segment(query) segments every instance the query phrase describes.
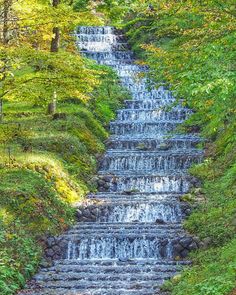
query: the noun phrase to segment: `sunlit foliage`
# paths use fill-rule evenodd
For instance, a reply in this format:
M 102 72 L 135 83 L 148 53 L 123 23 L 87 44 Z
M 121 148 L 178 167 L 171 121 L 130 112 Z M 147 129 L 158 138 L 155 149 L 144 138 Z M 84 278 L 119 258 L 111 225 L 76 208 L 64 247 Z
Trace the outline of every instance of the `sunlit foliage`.
M 76 51 L 75 44 L 75 40 L 72 33 L 77 25 L 99 23 L 98 19 L 93 15 L 88 12 L 75 12 L 69 1 L 59 1 L 58 7 L 53 7 L 50 1 L 29 1 L 1 0 L 0 6 L 1 10 L 2 20 L 0 24 L 0 55 L 1 59 L 0 66 L 0 98 L 13 100 L 26 99 L 44 103 L 51 100 L 56 90 L 58 100 L 67 97 L 76 97 L 83 100 L 89 99 L 89 95 L 98 83 L 99 71 L 95 71 L 91 67 Z M 53 30 L 55 26 L 59 28 L 60 36 L 58 52 L 50 52 L 50 48 L 52 40 L 55 36 Z
M 235 251 L 235 198 L 235 184 L 236 114 L 235 108 L 236 86 L 236 73 L 235 69 L 236 51 L 236 8 L 235 1 L 230 0 L 224 1 L 196 1 L 190 0 L 186 1 L 134 1 L 133 8 L 123 21 L 124 26 L 132 48 L 144 63 L 150 67 L 149 77 L 158 85 L 164 85 L 171 89 L 177 98 L 184 99 L 186 105 L 192 108 L 195 112 L 186 124 L 185 130 L 190 131 L 197 128 L 206 139 L 205 149 L 206 153 L 206 160 L 201 164 L 191 168 L 190 172 L 201 179 L 203 188 L 191 191 L 192 198 L 201 196 L 205 201 L 201 203 L 187 221 L 186 226 L 191 233 L 199 236 L 203 242 L 204 248 L 198 253 L 193 253 L 192 258 L 195 263 L 193 267 L 183 273 L 182 277 L 167 283 L 163 286 L 163 290 L 169 290 L 174 294 L 183 295 L 187 294 L 196 295 L 211 294 L 217 295 L 230 294 L 235 284 L 235 262 L 233 258 Z

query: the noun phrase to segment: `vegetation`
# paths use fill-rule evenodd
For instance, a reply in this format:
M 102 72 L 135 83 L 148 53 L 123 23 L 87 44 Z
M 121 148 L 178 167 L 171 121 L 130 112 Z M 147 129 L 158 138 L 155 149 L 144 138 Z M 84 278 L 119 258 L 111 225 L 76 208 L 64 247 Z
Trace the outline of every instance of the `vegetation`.
M 117 85 L 116 76 L 109 71 L 104 77 L 102 83 L 94 92 L 89 103 L 80 102 L 76 99 L 69 99 L 58 103 L 58 112 L 53 117 L 46 114 L 43 106 L 33 104 L 29 102 L 21 102 L 15 103 L 5 102 L 4 121 L 0 126 L 1 141 L 0 198 L 1 209 L 0 214 L 1 225 L 0 240 L 1 263 L 0 270 L 0 294 L 14 294 L 15 290 L 24 285 L 25 281 L 36 269 L 40 260 L 41 254 L 40 240 L 46 235 L 55 235 L 65 230 L 74 221 L 74 212 L 72 205 L 76 202 L 81 201 L 87 192 L 96 189 L 93 179 L 96 169 L 96 160 L 104 150 L 104 143 L 109 133 L 105 128 L 110 120 L 114 118 L 115 111 L 120 105 L 126 94 Z
M 206 155 L 205 161 L 201 164 L 191 168 L 190 172 L 202 181 L 202 188 L 194 189 L 191 193 L 191 199 L 201 200 L 196 209 L 186 222 L 186 228 L 192 233 L 198 235 L 203 242 L 203 248 L 192 254 L 194 265 L 188 269 L 180 276 L 165 284 L 164 288 L 177 295 L 189 294 L 194 295 L 206 294 L 215 295 L 231 294 L 235 286 L 235 279 L 236 263 L 235 259 L 236 247 L 235 241 L 236 211 L 236 181 L 235 151 L 236 147 L 236 119 L 235 107 L 236 84 L 235 63 L 236 7 L 234 1 L 195 1 L 191 0 L 182 2 L 170 1 L 135 1 L 133 9 L 125 18 L 124 27 L 133 49 L 140 58 L 140 62 L 148 64 L 150 68 L 150 79 L 158 85 L 164 85 L 170 88 L 178 98 L 185 98 L 185 103 L 196 111 L 183 128 L 188 131 L 198 128 L 206 141 L 204 146 Z
M 0 294 L 5 295 L 14 294 L 36 270 L 40 262 L 42 254 L 42 241 L 45 236 L 59 234 L 68 228 L 74 221 L 74 213 L 73 204 L 82 200 L 88 191 L 96 189 L 93 177 L 96 171 L 96 161 L 104 150 L 104 143 L 108 135 L 107 127 L 110 120 L 114 118 L 115 112 L 127 95 L 119 85 L 117 77 L 112 70 L 103 66 L 98 66 L 93 62 L 81 56 L 74 45 L 75 41 L 69 34 L 78 24 L 88 24 L 91 12 L 75 12 L 71 1 L 32 1 L 1 0 L 0 5 L 1 9 L 0 40 L 0 53 L 1 57 L 0 68 L 0 148 L 1 152 L 0 165 L 0 221 L 1 225 L 0 236 Z M 102 22 L 93 14 L 93 20 L 90 24 Z
M 0 171 L 0 294 L 11 295 L 21 287 L 38 266 L 41 255 L 40 241 L 44 235 L 57 234 L 66 229 L 73 221 L 74 211 L 71 204 L 82 199 L 87 191 L 95 189 L 92 177 L 96 169 L 96 160 L 104 149 L 103 144 L 108 134 L 105 128 L 114 115 L 116 109 L 127 94 L 123 93 L 118 85 L 116 76 L 105 67 L 99 67 L 78 54 L 71 33 L 77 25 L 104 24 L 99 17 L 102 13 L 112 23 L 122 26 L 130 40 L 130 44 L 142 63 L 148 64 L 150 80 L 158 86 L 164 84 L 172 90 L 177 98 L 185 98 L 185 103 L 196 111 L 183 128 L 187 132 L 197 128 L 206 139 L 204 146 L 206 153 L 205 162 L 191 168 L 190 172 L 202 180 L 202 187 L 190 192 L 190 200 L 202 200 L 184 225 L 190 232 L 199 236 L 204 247 L 192 254 L 193 266 L 164 285 L 163 289 L 177 295 L 226 295 L 235 293 L 236 249 L 235 231 L 236 227 L 236 178 L 235 153 L 236 145 L 235 106 L 236 84 L 235 64 L 236 6 L 234 0 L 205 0 L 201 1 L 145 0 L 126 1 L 122 0 L 86 1 L 48 0 L 0 0 L 0 119 L 1 164 Z

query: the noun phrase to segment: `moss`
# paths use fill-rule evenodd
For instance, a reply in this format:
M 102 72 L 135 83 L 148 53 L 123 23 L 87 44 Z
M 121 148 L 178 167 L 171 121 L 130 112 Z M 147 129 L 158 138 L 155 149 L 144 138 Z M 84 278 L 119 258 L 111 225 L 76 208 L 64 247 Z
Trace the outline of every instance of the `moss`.
M 190 5 L 191 15 L 186 10 L 186 20 L 182 12 L 173 14 L 166 11 L 163 16 L 160 8 L 158 20 L 154 19 L 152 14 L 138 13 L 133 12 L 131 21 L 124 20 L 124 28 L 130 40 L 130 44 L 139 57 L 144 59 L 150 67 L 149 77 L 159 86 L 161 81 L 167 81 L 166 85 L 170 85 L 178 97 L 187 97 L 186 102 L 189 107 L 195 110 L 194 114 L 177 130 L 182 133 L 189 132 L 199 132 L 207 140 L 198 146 L 205 149 L 205 158 L 204 162 L 191 168 L 190 173 L 201 180 L 202 186 L 200 190 L 196 189 L 182 197 L 183 201 L 194 203 L 194 210 L 185 223 L 186 229 L 191 233 L 200 237 L 203 243 L 202 249 L 197 252 L 192 253 L 193 266 L 186 270 L 177 282 L 167 282 L 167 290 L 176 295 L 219 295 L 232 294 L 236 284 L 235 269 L 235 254 L 236 246 L 235 242 L 236 220 L 236 158 L 235 115 L 232 111 L 234 103 L 234 89 L 229 88 L 226 93 L 220 91 L 220 87 L 214 89 L 204 88 L 206 80 L 209 85 L 214 85 L 214 80 L 219 73 L 219 77 L 229 76 L 230 70 L 222 66 L 222 59 L 229 63 L 226 59 L 233 56 L 225 53 L 227 47 L 232 48 L 229 44 L 231 32 L 221 34 L 225 39 L 222 46 L 219 50 L 222 58 L 214 54 L 221 41 L 205 37 L 206 44 L 200 41 L 195 62 L 193 62 L 194 51 L 191 43 L 186 36 L 185 28 L 195 24 L 207 26 L 203 19 L 203 10 L 199 16 L 195 5 Z M 142 50 L 142 45 L 154 45 L 158 48 L 154 51 Z M 180 69 L 175 63 L 183 59 L 185 54 L 186 59 Z M 174 21 L 179 21 L 179 28 L 176 32 L 172 27 Z M 222 24 L 217 23 L 216 30 L 224 30 Z M 199 94 L 196 88 L 207 90 L 203 96 L 203 91 Z M 203 58 L 202 66 L 199 68 L 200 54 Z M 191 53 L 189 54 L 186 44 L 190 44 L 189 49 Z M 188 20 L 195 18 L 194 23 Z M 207 78 L 203 78 L 205 71 Z M 218 60 L 220 65 L 216 67 Z M 223 72 L 217 72 L 216 68 Z
M 73 223 L 75 212 L 73 204 L 81 201 L 89 190 L 94 189 L 93 176 L 96 172 L 96 159 L 105 150 L 104 141 L 108 136 L 107 123 L 114 118 L 116 109 L 120 106 L 123 100 L 128 98 L 128 94 L 122 90 L 118 83 L 116 75 L 106 67 L 102 67 L 104 74 L 101 78 L 101 83 L 91 95 L 91 100 L 85 103 L 73 98 L 58 102 L 57 112 L 65 114 L 56 120 L 52 117 L 47 115 L 45 107 L 27 102 L 13 103 L 4 102 L 4 122 L 0 126 L 0 146 L 1 150 L 0 169 L 0 253 L 1 257 L 0 272 L 0 294 L 5 295 L 11 295 L 25 284 L 26 280 L 36 271 L 42 254 L 42 250 L 39 241 L 43 236 L 60 234 Z

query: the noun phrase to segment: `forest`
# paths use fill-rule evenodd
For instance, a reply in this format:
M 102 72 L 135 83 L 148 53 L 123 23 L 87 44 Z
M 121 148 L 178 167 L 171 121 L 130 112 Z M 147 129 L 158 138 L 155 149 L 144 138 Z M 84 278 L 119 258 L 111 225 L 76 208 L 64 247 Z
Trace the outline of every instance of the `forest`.
M 97 191 L 96 176 L 97 164 L 105 150 L 109 133 L 108 124 L 115 118 L 117 109 L 122 108 L 124 100 L 130 99 L 130 93 L 121 85 L 118 75 L 108 66 L 98 64 L 80 54 L 76 44 L 75 30 L 80 26 L 113 26 L 123 31 L 140 66 L 149 66 L 148 77 L 156 87 L 163 86 L 168 87 L 177 99 L 193 110 L 193 115 L 180 126 L 180 132 L 185 133 L 198 130 L 204 140 L 197 145 L 204 150 L 204 159 L 201 163 L 190 166 L 189 173 L 198 179 L 201 185 L 192 189 L 182 197 L 194 208 L 192 213 L 184 222 L 184 228 L 191 234 L 200 238 L 202 246 L 189 254 L 193 264 L 161 286 L 162 294 L 185 295 L 234 295 L 236 291 L 236 112 L 236 4 L 234 0 L 186 0 L 182 1 L 168 0 L 96 0 L 0 0 L 0 201 L 0 295 L 15 295 L 42 265 L 44 237 L 60 235 L 76 222 L 74 204 L 83 201 L 88 193 Z

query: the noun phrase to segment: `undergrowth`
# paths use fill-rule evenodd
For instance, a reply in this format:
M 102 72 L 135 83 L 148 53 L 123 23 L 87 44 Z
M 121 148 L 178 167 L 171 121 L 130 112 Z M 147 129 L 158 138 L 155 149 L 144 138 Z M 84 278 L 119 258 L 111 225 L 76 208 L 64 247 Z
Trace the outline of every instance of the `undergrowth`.
M 0 234 L 0 295 L 13 295 L 18 289 L 23 287 L 25 283 L 38 268 L 42 254 L 42 247 L 40 242 L 44 236 L 60 234 L 74 222 L 75 211 L 72 205 L 82 200 L 88 191 L 97 189 L 92 177 L 96 174 L 97 160 L 104 151 L 104 143 L 108 135 L 107 123 L 115 117 L 115 112 L 121 105 L 124 99 L 129 95 L 120 88 L 116 75 L 109 69 L 102 66 L 104 73 L 101 77 L 101 83 L 91 95 L 90 101 L 84 103 L 75 98 L 71 98 L 58 102 L 57 111 L 59 117 L 47 115 L 46 106 L 27 102 L 12 103 L 4 101 L 4 119 L 0 126 L 0 139 L 1 147 L 0 170 L 0 221 L 1 225 Z
M 193 166 L 189 172 L 201 180 L 201 187 L 193 189 L 188 195 L 189 200 L 196 203 L 193 212 L 185 222 L 185 228 L 192 234 L 200 238 L 202 246 L 199 250 L 192 253 L 190 258 L 194 264 L 163 285 L 162 289 L 176 295 L 220 295 L 235 294 L 236 278 L 236 242 L 235 238 L 236 228 L 236 140 L 235 95 L 235 72 L 232 67 L 235 59 L 235 37 L 235 18 L 226 12 L 218 2 L 198 3 L 191 1 L 178 4 L 174 1 L 158 3 L 152 0 L 153 10 L 141 11 L 138 6 L 124 21 L 124 27 L 131 46 L 141 60 L 150 67 L 149 76 L 156 85 L 165 85 L 174 91 L 175 97 L 183 99 L 187 106 L 193 109 L 194 113 L 182 129 L 187 131 L 198 130 L 205 141 L 200 147 L 205 149 L 205 159 L 201 164 Z M 217 14 L 220 18 L 214 18 Z

